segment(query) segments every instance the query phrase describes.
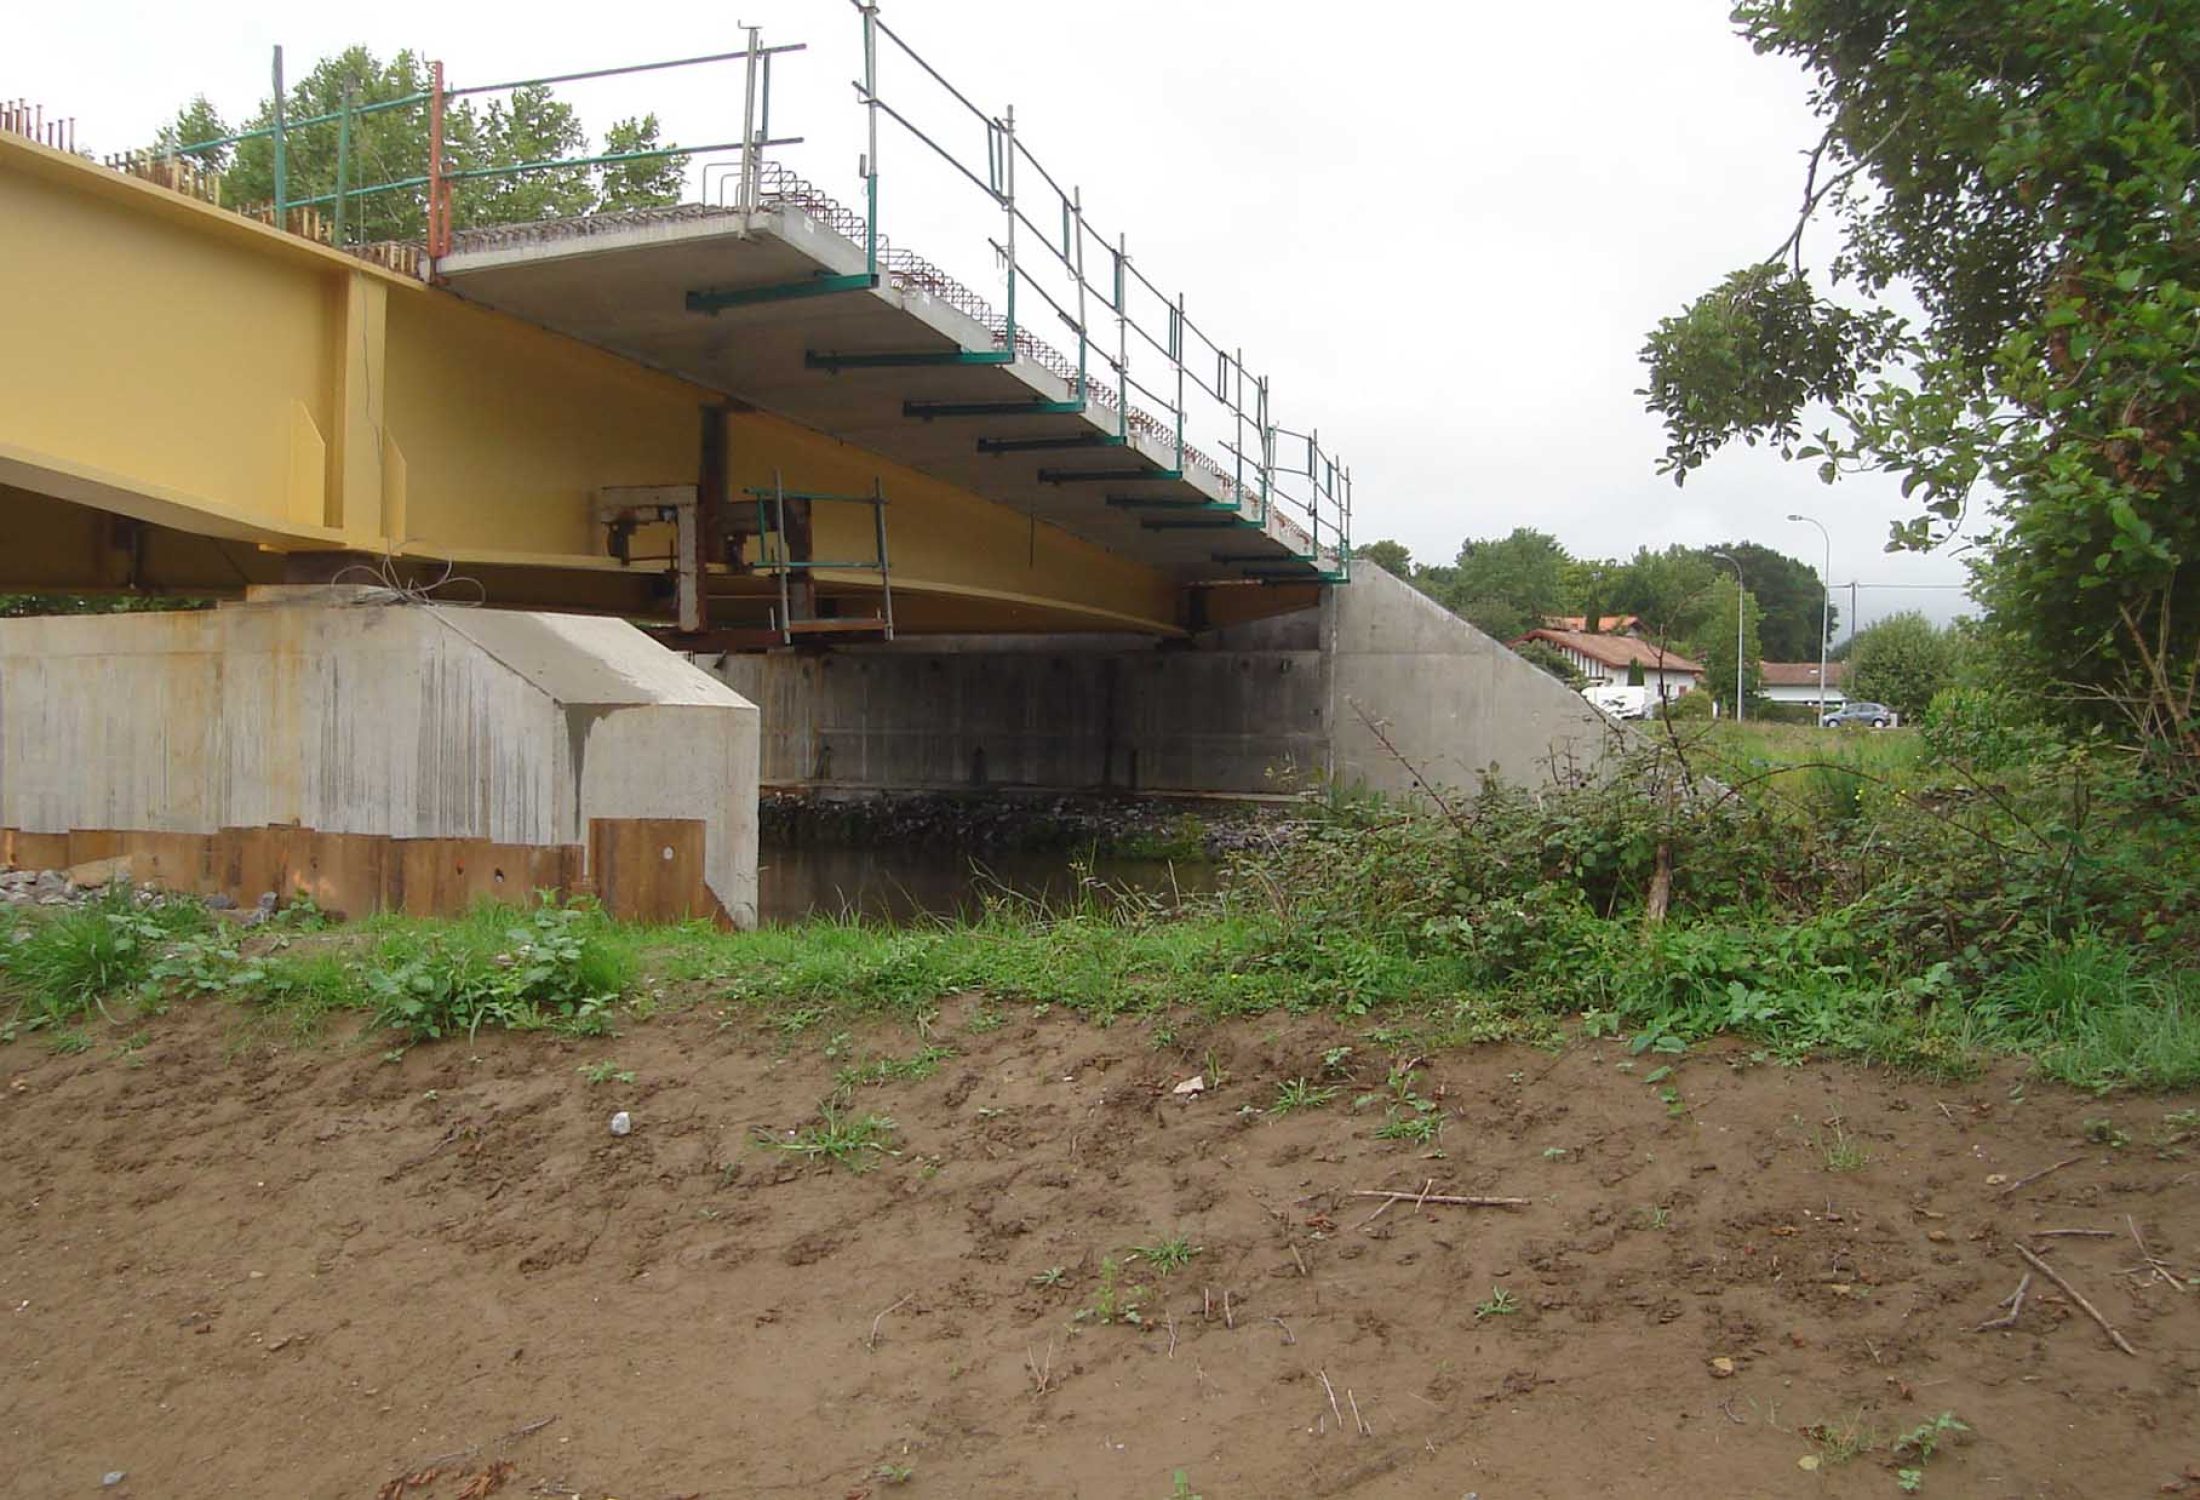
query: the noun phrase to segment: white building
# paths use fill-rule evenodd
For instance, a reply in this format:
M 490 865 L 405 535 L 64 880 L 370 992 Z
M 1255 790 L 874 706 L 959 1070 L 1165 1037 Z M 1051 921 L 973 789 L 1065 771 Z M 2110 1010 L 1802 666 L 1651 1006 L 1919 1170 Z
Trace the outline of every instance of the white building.
M 1702 685 L 1705 668 L 1699 663 L 1648 640 L 1625 634 L 1591 633 L 1579 630 L 1545 627 L 1529 631 L 1518 643 L 1538 640 L 1557 650 L 1582 673 L 1588 687 L 1629 685 L 1633 668 L 1640 668 L 1640 682 L 1654 702 L 1676 698 Z
M 1761 697 L 1775 704 L 1815 705 L 1822 700 L 1827 710 L 1840 707 L 1846 702 L 1844 687 L 1847 675 L 1845 662 L 1828 663 L 1827 685 L 1822 694 L 1819 687 L 1819 665 L 1816 661 L 1795 663 L 1765 661 L 1761 665 Z

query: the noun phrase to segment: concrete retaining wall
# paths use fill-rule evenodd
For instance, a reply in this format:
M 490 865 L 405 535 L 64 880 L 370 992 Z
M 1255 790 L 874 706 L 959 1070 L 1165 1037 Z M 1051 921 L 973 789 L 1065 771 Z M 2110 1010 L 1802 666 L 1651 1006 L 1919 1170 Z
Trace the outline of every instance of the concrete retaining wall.
M 0 621 L 0 826 L 45 835 L 100 828 L 209 834 L 227 828 L 293 823 L 322 833 L 482 839 L 508 845 L 585 845 L 593 819 L 697 819 L 703 821 L 705 883 L 736 924 L 754 924 L 758 764 L 757 709 L 734 692 L 620 620 L 369 602 L 369 591 L 268 589 L 241 605 L 190 613 L 52 617 Z
M 1592 765 L 1610 745 L 1613 730 L 1581 697 L 1390 575 L 1363 563 L 1350 584 L 1327 591 L 1320 608 L 1209 633 L 1194 642 L 1157 644 L 1138 638 L 965 638 L 698 660 L 762 710 L 762 780 L 771 785 L 877 790 L 1007 787 L 1261 794 L 1300 790 L 1329 779 L 1391 792 L 1413 791 L 1419 776 L 1440 785 L 1470 786 L 1493 769 L 1513 780 L 1542 780 L 1555 761 Z

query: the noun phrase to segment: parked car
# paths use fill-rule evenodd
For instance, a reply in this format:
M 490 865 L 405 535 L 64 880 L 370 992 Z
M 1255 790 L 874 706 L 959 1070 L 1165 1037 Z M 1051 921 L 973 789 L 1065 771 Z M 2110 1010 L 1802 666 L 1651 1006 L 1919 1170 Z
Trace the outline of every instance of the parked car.
M 1893 710 L 1884 705 L 1872 702 L 1852 701 L 1824 715 L 1820 721 L 1821 727 L 1836 728 L 1853 724 L 1864 724 L 1876 729 L 1887 728 L 1895 725 L 1897 717 Z

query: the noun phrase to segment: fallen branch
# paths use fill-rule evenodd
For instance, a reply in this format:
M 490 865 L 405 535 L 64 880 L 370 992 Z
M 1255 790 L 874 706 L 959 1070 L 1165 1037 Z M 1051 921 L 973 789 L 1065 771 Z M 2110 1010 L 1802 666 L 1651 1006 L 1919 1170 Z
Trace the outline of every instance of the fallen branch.
M 1973 1331 L 1985 1331 L 2013 1326 L 2018 1319 L 2033 1274 L 2027 1270 L 2012 1296 L 1996 1305 L 2010 1309 L 2003 1317 L 1991 1319 L 1976 1326 Z
M 2000 1190 L 2000 1196 L 2008 1196 L 2029 1185 L 2051 1174 L 2077 1162 L 2084 1160 L 2085 1156 L 2081 1154 L 2060 1161 L 2008 1184 Z
M 2019 1243 L 2014 1247 L 2027 1263 L 2053 1282 L 2105 1332 L 2115 1346 L 2127 1354 L 2137 1358 L 2138 1352 L 2106 1318 L 2056 1270 L 2029 1248 Z
M 1384 1198 L 1391 1204 L 1402 1202 L 1413 1203 L 1418 1207 L 1430 1204 L 1479 1208 L 1525 1207 L 1533 1200 L 1517 1197 L 1445 1195 L 1384 1190 L 1355 1190 L 1349 1196 L 1361 1198 Z

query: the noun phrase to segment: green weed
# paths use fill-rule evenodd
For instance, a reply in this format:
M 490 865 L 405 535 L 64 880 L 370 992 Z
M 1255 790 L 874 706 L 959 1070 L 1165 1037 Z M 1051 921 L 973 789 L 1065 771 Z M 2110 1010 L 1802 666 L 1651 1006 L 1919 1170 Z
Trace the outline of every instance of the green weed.
M 1141 1325 L 1144 1321 L 1140 1303 L 1146 1292 L 1145 1287 L 1121 1285 L 1121 1265 L 1112 1257 L 1103 1257 L 1092 1302 L 1075 1315 L 1076 1322 L 1103 1325 L 1120 1324 Z
M 590 1086 L 595 1086 L 610 1082 L 616 1082 L 622 1085 L 632 1085 L 637 1075 L 631 1070 L 621 1069 L 613 1059 L 605 1058 L 583 1065 L 576 1070 Z
M 1493 1288 L 1490 1297 L 1477 1304 L 1474 1310 L 1474 1317 L 1478 1321 L 1493 1317 L 1504 1317 L 1516 1315 L 1520 1309 L 1514 1293 L 1502 1286 Z
M 1303 1110 L 1321 1108 L 1335 1099 L 1340 1091 L 1337 1087 L 1316 1085 L 1303 1078 L 1295 1078 L 1279 1085 L 1276 1098 L 1269 1108 L 1271 1114 L 1281 1117 Z
M 1132 1257 L 1154 1268 L 1158 1274 L 1166 1275 L 1189 1265 L 1191 1261 L 1203 1252 L 1203 1247 L 1193 1245 L 1187 1236 L 1180 1233 L 1147 1246 L 1134 1247 L 1128 1252 Z
M 891 1144 L 899 1127 L 891 1118 L 873 1113 L 849 1120 L 829 1108 L 821 1112 L 821 1123 L 798 1130 L 790 1139 L 768 1138 L 773 1148 L 814 1159 L 827 1160 L 856 1172 L 868 1170 L 876 1158 L 892 1153 Z

